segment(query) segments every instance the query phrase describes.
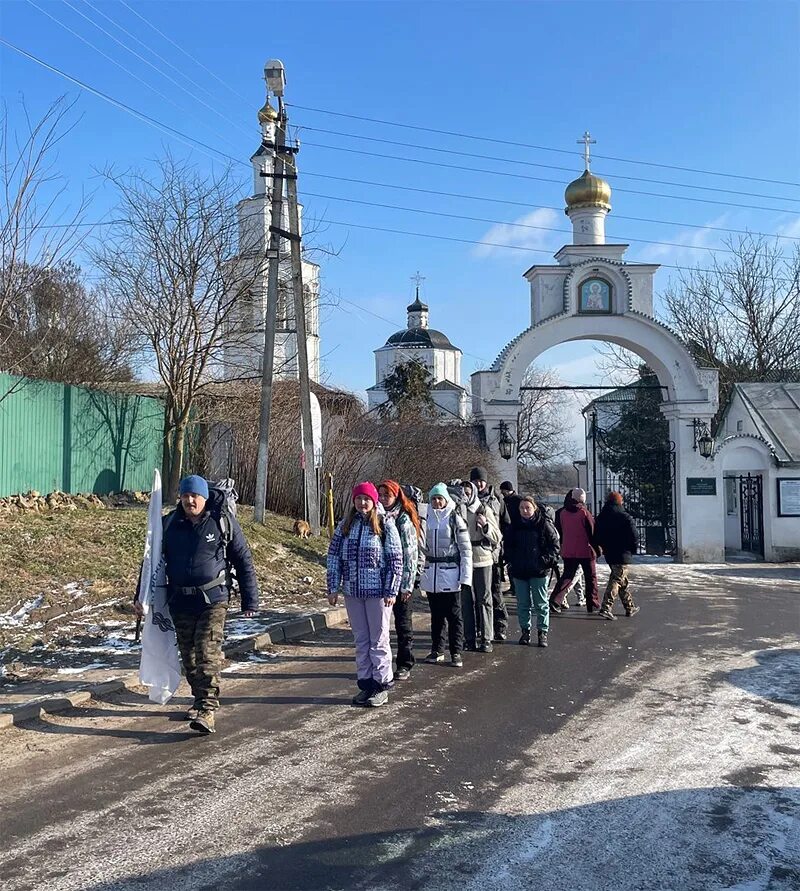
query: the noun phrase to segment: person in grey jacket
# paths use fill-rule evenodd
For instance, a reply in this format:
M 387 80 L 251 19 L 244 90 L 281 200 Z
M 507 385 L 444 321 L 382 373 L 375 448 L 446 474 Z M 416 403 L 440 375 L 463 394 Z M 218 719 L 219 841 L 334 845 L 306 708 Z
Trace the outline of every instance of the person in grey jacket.
M 472 584 L 462 587 L 461 597 L 466 649 L 489 653 L 493 651 L 492 640 L 494 634 L 492 591 L 491 587 L 494 555 L 501 540 L 499 522 L 493 511 L 480 502 L 476 486 L 465 480 L 463 487 L 467 526 L 472 546 Z
M 421 523 L 420 574 L 420 587 L 427 595 L 430 607 L 432 644 L 431 651 L 424 661 L 430 663 L 444 662 L 444 646 L 445 624 L 448 629 L 448 639 L 452 665 L 457 668 L 463 667 L 463 625 L 460 594 L 462 585 L 470 585 L 472 577 L 472 548 L 466 522 L 459 514 L 445 484 L 440 482 L 430 490 L 428 510 Z

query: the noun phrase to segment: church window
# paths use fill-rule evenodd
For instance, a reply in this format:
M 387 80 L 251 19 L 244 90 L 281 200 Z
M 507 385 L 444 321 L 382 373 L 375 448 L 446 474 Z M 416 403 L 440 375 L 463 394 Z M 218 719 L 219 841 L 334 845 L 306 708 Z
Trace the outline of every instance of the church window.
M 610 313 L 612 304 L 612 292 L 611 285 L 604 279 L 597 277 L 592 277 L 582 282 L 579 289 L 579 313 Z

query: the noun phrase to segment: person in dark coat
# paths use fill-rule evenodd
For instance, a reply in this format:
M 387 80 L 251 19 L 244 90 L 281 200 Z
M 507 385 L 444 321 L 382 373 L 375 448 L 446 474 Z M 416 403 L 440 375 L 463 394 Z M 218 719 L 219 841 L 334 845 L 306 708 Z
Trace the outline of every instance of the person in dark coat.
M 623 498 L 619 492 L 611 491 L 608 495 L 604 506 L 598 515 L 595 526 L 595 542 L 602 552 L 610 569 L 610 574 L 599 615 L 608 620 L 614 620 L 613 608 L 618 592 L 625 609 L 626 616 L 633 616 L 640 609 L 635 604 L 629 589 L 628 566 L 638 548 L 638 534 L 632 518 L 623 508 Z
M 498 542 L 493 558 L 491 582 L 491 590 L 493 605 L 493 642 L 503 642 L 506 638 L 508 615 L 507 608 L 502 594 L 500 565 L 501 555 L 501 547 Z M 470 472 L 469 480 L 476 488 L 479 499 L 484 506 L 493 511 L 497 519 L 501 532 L 508 523 L 508 513 L 505 501 L 496 494 L 493 486 L 489 485 L 487 469 L 483 467 L 473 467 Z
M 521 635 L 519 644 L 530 645 L 532 614 L 536 615 L 539 647 L 547 647 L 549 626 L 548 573 L 557 561 L 560 547 L 558 534 L 552 522 L 543 510 L 539 508 L 532 497 L 522 496 L 519 501 L 519 519 L 507 526 L 504 535 L 505 553 L 517 600 L 517 609 Z
M 501 534 L 510 523 L 519 521 L 519 505 L 520 497 L 516 492 L 513 485 L 510 481 L 504 481 L 500 487 L 500 492 L 504 502 L 505 508 L 501 522 Z M 506 581 L 506 572 L 507 564 L 504 553 L 504 542 L 501 541 L 501 546 L 500 557 L 498 565 L 500 583 Z
M 600 608 L 596 570 L 596 558 L 597 554 L 594 544 L 594 519 L 586 506 L 586 492 L 581 488 L 574 488 L 571 493 L 558 517 L 557 527 L 561 540 L 561 550 L 564 561 L 564 573 L 550 596 L 550 608 L 553 613 L 560 613 L 563 599 L 572 583 L 578 568 L 582 568 L 586 586 L 587 612 L 591 613 Z
M 580 568 L 576 573 L 572 583 L 565 593 L 561 606 L 561 610 L 567 610 L 571 607 L 568 601 L 570 593 L 574 592 L 576 597 L 575 602 L 576 607 L 586 606 L 586 600 L 584 594 L 584 579 Z M 572 489 L 569 489 L 565 496 L 562 507 L 555 511 L 553 518 L 554 524 L 557 530 L 561 530 L 561 524 L 560 517 L 567 504 L 572 498 Z M 562 576 L 563 560 L 553 568 L 551 578 L 555 577 L 555 583 L 554 590 L 558 585 Z
M 215 732 L 215 713 L 219 707 L 220 672 L 223 659 L 222 643 L 230 593 L 231 567 L 235 570 L 241 595 L 242 616 L 252 617 L 259 606 L 258 584 L 251 552 L 238 521 L 230 515 L 225 518 L 230 527 L 228 532 L 224 532 L 221 518 L 224 496 L 217 489 L 210 493 L 207 480 L 193 474 L 180 482 L 180 502 L 175 511 L 165 517 L 162 549 L 166 571 L 168 601 L 182 664 L 194 701 L 186 716 L 192 728 L 202 733 Z

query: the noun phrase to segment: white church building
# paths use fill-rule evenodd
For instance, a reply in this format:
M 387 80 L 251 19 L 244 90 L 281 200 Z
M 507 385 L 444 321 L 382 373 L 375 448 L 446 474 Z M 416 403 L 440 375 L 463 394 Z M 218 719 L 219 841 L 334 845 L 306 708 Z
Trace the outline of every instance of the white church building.
M 367 389 L 369 410 L 377 409 L 388 400 L 384 382 L 397 366 L 412 361 L 417 361 L 425 365 L 432 377 L 431 396 L 439 411 L 439 419 L 444 422 L 465 421 L 468 411 L 467 391 L 461 384 L 461 367 L 462 351 L 451 343 L 445 333 L 429 327 L 429 307 L 420 299 L 419 288 L 420 276 L 416 276 L 417 281 L 415 301 L 407 307 L 408 319 L 406 328 L 392 334 L 384 345 L 375 351 L 376 384 Z
M 236 316 L 231 319 L 224 356 L 224 378 L 229 379 L 255 378 L 260 374 L 264 342 L 263 328 L 267 302 L 267 277 L 265 260 L 270 240 L 270 231 L 273 155 L 271 146 L 274 142 L 278 114 L 268 101 L 257 113 L 262 135 L 262 144 L 250 159 L 253 172 L 253 194 L 238 203 L 239 239 L 238 253 L 231 263 L 247 265 L 241 276 L 247 278 L 255 277 L 256 283 L 245 298 L 239 298 Z M 277 379 L 298 378 L 296 342 L 289 247 L 285 239 L 281 239 L 274 368 Z M 306 312 L 307 346 L 311 381 L 320 381 L 320 323 L 319 302 L 320 272 L 319 265 L 303 260 L 302 267 Z M 284 199 L 281 228 L 288 230 L 288 202 Z M 263 269 L 263 275 L 252 276 L 260 265 Z M 302 233 L 302 206 L 300 206 L 300 224 Z

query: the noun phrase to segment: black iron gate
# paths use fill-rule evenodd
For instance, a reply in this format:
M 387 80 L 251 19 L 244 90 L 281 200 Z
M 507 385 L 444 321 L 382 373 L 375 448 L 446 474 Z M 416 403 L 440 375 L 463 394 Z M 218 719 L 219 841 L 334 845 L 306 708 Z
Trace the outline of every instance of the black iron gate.
M 747 551 L 764 556 L 763 503 L 763 495 L 762 476 L 748 474 L 738 478 L 739 483 L 741 538 L 741 547 L 743 551 Z
M 590 469 L 595 516 L 602 507 L 610 491 L 619 491 L 623 496 L 625 510 L 632 516 L 638 532 L 640 553 L 662 556 L 675 553 L 677 545 L 676 493 L 675 488 L 675 445 L 671 440 L 661 441 L 659 437 L 654 441 L 638 440 L 636 461 L 631 461 L 631 456 L 614 448 L 607 431 L 598 426 L 597 415 L 593 414 L 591 419 L 590 438 L 592 452 Z

